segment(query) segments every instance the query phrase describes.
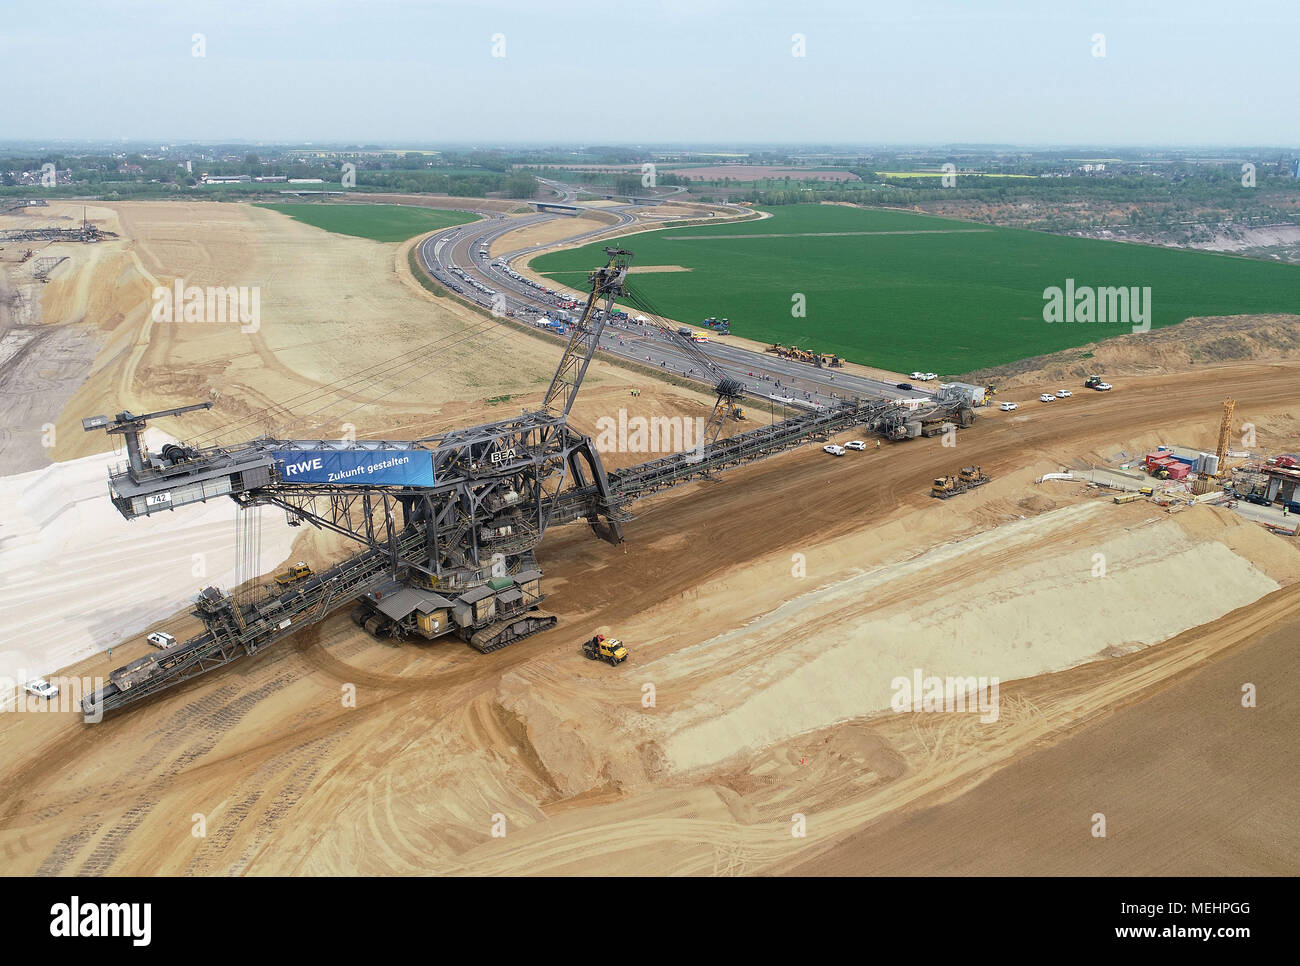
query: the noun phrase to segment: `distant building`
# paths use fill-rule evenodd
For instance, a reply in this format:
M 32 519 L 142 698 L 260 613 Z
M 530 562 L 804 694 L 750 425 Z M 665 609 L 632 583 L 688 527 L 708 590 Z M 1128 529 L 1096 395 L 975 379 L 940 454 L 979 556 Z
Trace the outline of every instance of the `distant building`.
M 316 178 L 287 178 L 288 183 L 299 184 L 319 184 L 324 183 L 324 179 Z
M 135 174 L 142 173 L 143 168 L 139 165 L 123 163 L 119 165 L 118 173 L 129 174 Z
M 1293 178 L 1300 178 L 1300 158 L 1293 160 L 1291 169 Z
M 219 175 L 209 176 L 205 175 L 202 183 L 211 184 L 248 183 L 253 179 L 248 175 Z
M 252 179 L 256 182 L 263 182 L 282 183 L 287 181 L 286 176 L 259 176 Z

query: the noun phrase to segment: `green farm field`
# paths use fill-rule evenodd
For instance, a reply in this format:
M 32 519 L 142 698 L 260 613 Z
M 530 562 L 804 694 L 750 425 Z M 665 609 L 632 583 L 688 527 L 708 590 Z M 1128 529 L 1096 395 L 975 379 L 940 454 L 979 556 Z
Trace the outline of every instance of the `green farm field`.
M 1300 267 L 1237 257 L 1007 229 L 894 210 L 805 205 L 774 208 L 771 218 L 734 224 L 654 231 L 624 237 L 619 243 L 634 253 L 634 266 L 682 266 L 690 271 L 632 275 L 631 286 L 671 319 L 694 324 L 709 316 L 727 316 L 736 335 L 840 354 L 852 361 L 902 371 L 924 368 L 949 375 L 1072 347 L 1131 331 L 1127 324 L 1044 321 L 1044 290 L 1073 279 L 1076 287 L 1150 287 L 1151 328 L 1169 326 L 1192 316 L 1300 312 Z M 557 281 L 582 289 L 587 271 L 603 262 L 605 242 L 537 257 L 531 267 Z M 806 318 L 791 316 L 796 293 L 806 297 Z
M 266 204 L 258 206 L 284 213 L 297 220 L 332 232 L 371 239 L 382 242 L 398 242 L 431 231 L 478 220 L 477 216 L 463 212 L 384 204 L 327 204 Z

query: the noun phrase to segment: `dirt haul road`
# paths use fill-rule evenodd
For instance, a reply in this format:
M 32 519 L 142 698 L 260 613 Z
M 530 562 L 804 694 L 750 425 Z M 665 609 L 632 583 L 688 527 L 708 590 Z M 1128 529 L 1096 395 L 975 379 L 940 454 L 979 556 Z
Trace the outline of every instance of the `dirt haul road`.
M 1171 516 L 1147 504 L 1120 506 L 1075 484 L 1033 484 L 1033 477 L 1062 465 L 1173 441 L 1209 446 L 1228 392 L 1267 449 L 1294 435 L 1300 367 L 1288 361 L 1128 380 L 1115 391 L 984 417 L 950 449 L 925 439 L 833 459 L 812 447 L 644 502 L 619 548 L 597 542 L 584 525 L 552 531 L 539 553 L 558 628 L 486 657 L 457 644 L 384 644 L 360 634 L 344 612 L 268 651 L 95 726 L 68 714 L 9 714 L 0 719 L 0 847 L 14 873 L 337 873 L 588 872 L 724 874 L 802 868 L 866 825 L 953 799 L 1118 707 L 1167 688 L 1260 625 L 1288 619 L 1300 570 L 1296 548 L 1224 510 L 1200 507 Z M 928 674 L 997 675 L 1005 684 L 997 721 L 984 724 L 971 714 L 890 714 L 889 681 L 917 666 Z M 945 504 L 927 497 L 931 478 L 979 462 L 995 482 Z M 616 670 L 581 659 L 580 639 L 603 627 L 629 642 L 633 659 Z M 1207 836 L 1234 825 L 1232 798 L 1212 786 L 1199 789 Z M 1193 746 L 1216 726 L 1152 716 L 1152 738 Z M 1245 856 L 1266 854 L 1269 837 L 1295 833 L 1277 816 L 1237 832 Z M 622 396 L 613 375 L 577 420 L 586 429 Z M 698 402 L 647 389 L 641 402 L 688 414 Z M 102 675 L 133 653 L 77 664 L 68 673 Z M 1135 800 L 1132 813 L 1158 837 L 1161 816 Z M 1059 816 L 1026 811 L 1050 843 Z M 1292 777 L 1275 773 L 1261 779 L 1295 791 Z M 1099 551 L 1110 565 L 1106 578 L 1091 575 Z M 807 837 L 791 836 L 793 815 L 804 815 Z M 1022 871 L 1040 869 L 1043 856 L 1023 855 Z

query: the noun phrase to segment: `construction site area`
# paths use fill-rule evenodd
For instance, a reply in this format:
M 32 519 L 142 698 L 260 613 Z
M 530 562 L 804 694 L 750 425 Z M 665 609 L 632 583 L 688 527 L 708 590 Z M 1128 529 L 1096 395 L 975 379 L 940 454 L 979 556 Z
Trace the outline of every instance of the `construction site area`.
M 579 201 L 561 184 L 547 205 L 398 195 L 374 200 L 471 212 L 478 219 L 395 244 L 329 232 L 251 203 L 62 201 L 0 213 L 0 457 L 0 673 L 12 686 L 0 724 L 0 844 L 9 873 L 49 875 L 838 875 L 1289 875 L 1300 865 L 1294 794 L 1293 769 L 1300 597 L 1300 315 L 1204 317 L 985 372 L 904 374 L 811 348 L 748 339 L 720 290 L 716 318 L 667 319 L 637 286 L 636 234 L 674 218 L 712 223 L 763 217 L 743 205 Z M 563 287 L 528 267 L 535 255 L 599 242 L 605 257 Z M 914 679 L 992 682 L 993 703 L 966 707 L 967 685 L 938 690 L 961 707 L 899 700 Z M 192 319 L 159 310 L 193 290 L 208 313 Z M 1111 816 L 1104 844 L 1088 831 L 1096 812 Z M 1243 712 L 1243 683 L 1267 697 Z

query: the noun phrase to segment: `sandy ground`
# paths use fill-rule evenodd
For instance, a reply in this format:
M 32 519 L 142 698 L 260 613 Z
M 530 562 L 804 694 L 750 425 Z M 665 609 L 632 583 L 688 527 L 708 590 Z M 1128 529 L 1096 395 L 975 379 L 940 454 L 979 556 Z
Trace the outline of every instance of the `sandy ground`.
M 126 255 L 122 243 L 111 241 L 89 245 L 74 243 L 8 243 L 0 254 L 0 400 L 4 401 L 5 417 L 0 429 L 0 463 L 8 474 L 48 466 L 57 450 L 60 412 L 87 377 L 106 337 L 99 321 L 113 310 L 113 287 L 102 283 L 122 272 Z M 73 227 L 84 216 L 91 222 L 110 230 L 117 226 L 113 211 L 95 206 L 58 204 L 0 217 L 4 228 Z M 34 268 L 41 258 L 67 258 L 53 270 L 45 284 L 34 279 Z M 21 261 L 22 252 L 29 247 L 36 253 L 30 260 Z
M 1106 739 L 1088 737 L 1120 709 L 1148 709 L 1124 736 L 1141 734 L 1140 748 L 1233 749 L 1235 730 L 1159 702 L 1190 678 L 1300 609 L 1300 549 L 1225 510 L 1202 506 L 1172 516 L 1147 503 L 1120 506 L 1077 484 L 1034 485 L 1041 473 L 1166 441 L 1210 445 L 1225 392 L 1257 423 L 1261 449 L 1281 445 L 1300 397 L 1300 361 L 1268 361 L 1131 376 L 1111 394 L 1085 394 L 1049 409 L 987 414 L 949 450 L 932 438 L 833 459 L 810 447 L 639 503 L 622 547 L 598 543 L 583 524 L 552 531 L 539 553 L 558 628 L 487 657 L 454 644 L 392 646 L 362 635 L 342 612 L 284 644 L 94 726 L 71 714 L 11 714 L 0 717 L 0 844 L 12 873 L 361 874 L 515 873 L 710 874 L 873 871 L 868 838 L 893 821 L 907 834 L 954 842 L 965 827 L 991 852 L 998 824 L 1024 822 L 1026 847 L 988 863 L 929 857 L 948 871 L 1052 871 L 1065 861 L 1084 814 L 1113 807 L 1124 829 L 1142 828 L 1151 854 L 1197 833 L 1233 855 L 1241 872 L 1294 871 L 1294 809 L 1257 809 L 1240 823 L 1240 788 L 1196 782 L 1197 812 L 1163 823 L 1164 791 L 1129 787 L 1114 807 L 1081 794 L 1073 810 L 1044 807 L 1050 789 L 1086 786 Z M 259 212 L 193 212 L 183 233 L 163 207 L 123 213 L 145 267 L 163 250 L 187 272 L 227 276 L 233 263 L 258 278 L 287 258 L 296 304 L 263 324 L 269 362 L 254 364 L 238 340 L 207 341 L 202 365 L 178 336 L 159 344 L 123 322 L 81 396 L 130 389 L 138 406 L 176 403 L 142 374 L 188 360 L 197 390 L 236 373 L 219 398 L 331 378 L 351 372 L 366 347 L 357 339 L 331 358 L 303 330 L 310 318 L 330 317 L 349 291 L 391 351 L 416 316 L 426 336 L 467 324 L 455 311 L 414 289 L 398 269 L 399 247 L 359 245 Z M 546 369 L 549 348 L 524 333 L 508 333 L 486 367 L 445 366 L 421 395 L 381 399 L 366 427 L 471 422 L 538 398 L 511 363 Z M 1004 687 L 996 722 L 962 714 L 891 712 L 892 678 L 911 672 L 999 677 Z M 575 419 L 586 431 L 630 403 L 649 413 L 703 415 L 708 400 L 638 381 L 638 374 L 594 364 Z M 1259 802 L 1295 801 L 1296 779 L 1249 749 L 1234 773 L 1259 787 Z M 979 462 L 994 482 L 943 504 L 927 496 L 931 478 Z M 616 670 L 582 660 L 578 642 L 600 627 L 628 641 L 633 658 Z M 925 812 L 1014 779 L 1020 793 L 953 818 Z M 101 676 L 144 644 L 74 663 L 68 673 Z M 1277 689 L 1287 668 L 1275 647 L 1252 677 Z M 1197 872 L 1202 857 L 1171 847 L 1162 870 Z M 1090 739 L 1094 749 L 1041 766 L 1039 755 Z M 1277 708 L 1256 721 L 1277 742 Z M 357 687 L 358 707 L 341 705 L 343 686 Z M 897 869 L 908 853 L 897 849 L 878 868 Z M 645 455 L 608 454 L 611 466 L 643 460 Z M 1142 759 L 1156 776 L 1166 767 L 1154 751 Z M 311 540 L 293 553 L 326 551 Z
M 129 408 L 138 412 L 212 399 L 218 404 L 209 412 L 160 422 L 158 427 L 179 436 L 232 440 L 273 431 L 286 435 L 338 437 L 349 423 L 361 437 L 379 431 L 401 433 L 487 396 L 540 391 L 549 381 L 559 350 L 536 340 L 513 338 L 503 326 L 433 297 L 410 281 L 401 246 L 326 233 L 271 211 L 240 204 L 124 203 L 113 206 L 123 240 L 106 244 L 128 248 L 124 259 L 106 264 L 104 273 L 83 278 L 81 285 L 112 300 L 91 315 L 106 342 L 87 381 L 63 410 L 55 458 L 64 459 L 104 449 L 104 439 L 81 433 L 79 417 Z M 150 319 L 154 286 L 171 286 L 178 277 L 188 286 L 244 286 L 260 290 L 260 323 L 256 331 L 221 323 L 157 323 Z M 483 358 L 493 359 L 492 373 L 484 373 Z M 47 322 L 58 318 L 47 306 Z
M 556 243 L 594 230 L 604 223 L 607 216 L 583 216 L 574 217 L 563 217 L 506 233 L 494 241 L 490 247 L 490 256 L 495 258 L 508 252 L 537 245 Z
M 345 549 L 341 541 L 318 539 L 294 549 L 295 533 L 274 510 L 259 511 L 266 523 L 256 562 L 235 568 L 236 506 L 223 500 L 185 514 L 164 514 L 131 523 L 103 510 L 107 469 L 125 459 L 120 447 L 52 463 L 51 457 L 114 446 L 114 436 L 83 434 L 76 420 L 82 415 L 120 411 L 123 393 L 137 412 L 188 399 L 168 399 L 157 390 L 183 381 L 194 399 L 215 399 L 217 413 L 258 384 L 268 398 L 293 387 L 303 395 L 294 410 L 309 417 L 285 426 L 296 433 L 341 434 L 346 419 L 367 436 L 368 397 L 389 399 L 394 380 L 381 378 L 329 396 L 316 372 L 353 340 L 344 321 L 334 324 L 335 344 L 320 346 L 302 334 L 307 326 L 321 326 L 316 305 L 287 281 L 306 271 L 299 259 L 355 260 L 362 280 L 330 295 L 329 301 L 355 302 L 352 285 L 392 290 L 354 308 L 385 353 L 414 341 L 412 322 L 423 317 L 419 338 L 463 342 L 468 352 L 499 355 L 514 372 L 489 388 L 533 390 L 525 394 L 498 393 L 496 403 L 471 399 L 472 371 L 455 380 L 437 366 L 403 366 L 409 378 L 421 377 L 418 401 L 403 418 L 404 435 L 421 435 L 464 423 L 505 418 L 520 404 L 537 406 L 560 352 L 538 339 L 500 344 L 500 330 L 466 339 L 485 324 L 437 302 L 414 282 L 397 246 L 373 245 L 313 230 L 303 233 L 278 216 L 245 206 L 125 205 L 122 219 L 114 208 L 90 208 L 91 219 L 124 233 L 123 239 L 90 246 L 63 244 L 73 261 L 32 302 L 37 322 L 7 328 L 6 351 L 0 359 L 0 381 L 8 401 L 3 442 L 38 447 L 30 461 L 10 445 L 0 486 L 0 677 L 23 681 L 162 628 L 182 639 L 200 626 L 183 612 L 193 594 L 211 582 L 228 589 L 271 573 L 291 556 L 320 562 Z M 141 277 L 167 284 L 176 276 L 199 286 L 221 276 L 285 298 L 255 334 L 200 325 L 165 326 L 152 321 Z M 602 417 L 667 415 L 685 417 L 707 414 L 706 401 L 686 391 L 631 397 L 629 389 L 648 380 L 596 366 L 576 419 L 594 434 Z M 287 422 L 285 410 L 277 406 L 258 418 L 234 419 L 225 438 L 238 439 Z M 96 348 L 108 341 L 133 348 L 113 359 L 90 376 Z M 208 227 L 196 241 L 185 239 L 175 220 L 202 214 Z M 191 433 L 208 421 L 205 413 L 170 423 Z M 640 461 L 643 455 L 614 453 L 607 460 L 611 467 Z M 48 221 L 71 218 L 62 205 L 39 210 Z M 172 437 L 151 428 L 146 438 L 155 451 Z M 75 367 L 66 358 L 69 343 L 84 347 Z M 233 389 L 227 377 L 237 367 L 249 374 Z M 248 219 L 265 219 L 275 227 L 251 232 Z M 165 262 L 185 274 L 152 273 Z M 268 236 L 267 245 L 249 243 L 248 235 Z M 113 580 L 104 579 L 106 562 L 113 563 Z M 337 412 L 338 426 L 321 422 Z M 75 396 L 61 423 L 59 411 Z
M 1228 224 L 1205 224 L 1198 227 L 1195 239 L 1190 241 L 1172 241 L 1166 235 L 1134 228 L 1079 230 L 1071 233 L 1080 236 L 1221 252 L 1243 253 L 1261 249 L 1294 248 L 1300 243 L 1300 226 L 1282 224 L 1258 227 L 1246 227 Z
M 665 218 L 683 218 L 698 217 L 701 213 L 700 208 L 677 205 L 664 204 L 647 208 L 642 217 Z
M 969 379 L 994 382 L 1005 397 L 1005 390 L 1031 391 L 1042 382 L 1059 383 L 1075 390 L 1087 375 L 1098 374 L 1121 389 L 1127 378 L 1169 372 L 1183 372 L 1206 366 L 1227 370 L 1235 365 L 1248 368 L 1261 359 L 1300 360 L 1300 315 L 1278 315 L 1201 317 L 1189 319 L 1175 326 L 1140 334 L 1132 333 L 995 368 L 980 370 L 967 375 Z
M 1166 687 L 1143 692 L 1137 701 L 1120 707 L 1105 681 L 1116 669 L 1105 665 L 1085 667 L 1058 677 L 1018 683 L 1007 697 L 1050 715 L 1055 688 L 1067 688 L 1094 704 L 1098 720 L 1094 726 L 1028 754 L 957 800 L 891 816 L 791 869 L 797 874 L 906 875 L 1293 875 L 1300 864 L 1300 811 L 1295 782 L 1277 779 L 1300 769 L 1300 748 L 1292 736 L 1300 705 L 1293 682 L 1300 671 L 1295 642 L 1300 633 L 1300 586 L 1292 585 L 1261 601 L 1259 605 L 1183 635 L 1167 650 L 1194 657 L 1183 662 L 1192 668 Z M 1124 676 L 1131 679 L 1150 670 L 1159 652 L 1135 656 Z M 1242 706 L 1242 687 L 1252 683 L 1261 697 L 1254 709 Z M 1095 814 L 1106 816 L 1106 837 L 1093 836 Z M 1201 655 L 1218 658 L 1193 663 Z
M 105 503 L 108 466 L 120 462 L 115 454 L 104 453 L 51 464 L 44 469 L 0 478 L 0 587 L 0 677 L 20 681 L 51 672 L 147 631 L 163 628 L 179 638 L 202 629 L 196 620 L 174 620 L 177 611 L 187 608 L 191 597 L 209 583 L 231 588 L 268 571 L 288 556 L 296 535 L 270 510 L 247 511 L 275 521 L 264 529 L 259 565 L 251 574 L 239 571 L 234 539 L 239 511 L 233 501 L 208 502 L 189 514 L 167 513 L 128 523 Z M 167 439 L 151 431 L 148 438 L 156 451 Z

